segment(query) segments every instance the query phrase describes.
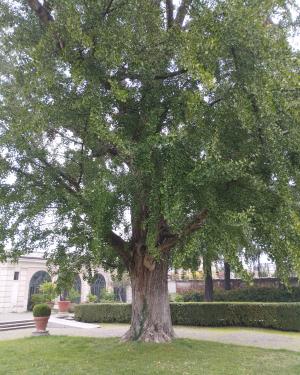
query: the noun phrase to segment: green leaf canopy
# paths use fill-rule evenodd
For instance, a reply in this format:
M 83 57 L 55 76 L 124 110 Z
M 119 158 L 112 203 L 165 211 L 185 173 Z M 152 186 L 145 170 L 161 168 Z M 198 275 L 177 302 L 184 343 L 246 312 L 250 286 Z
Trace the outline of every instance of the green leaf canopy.
M 207 252 L 225 255 L 233 260 L 237 258 L 237 249 L 242 248 L 250 255 L 260 247 L 282 268 L 297 267 L 299 260 L 299 240 L 298 197 L 300 150 L 299 105 L 299 54 L 293 51 L 287 40 L 293 25 L 290 1 L 184 0 L 175 8 L 170 1 L 144 0 L 54 0 L 42 1 L 1 1 L 0 10 L 0 239 L 2 257 L 16 257 L 37 248 L 50 252 L 54 262 L 68 255 L 73 267 L 90 269 L 94 265 L 101 263 L 109 267 L 121 269 L 130 264 L 134 252 L 144 249 L 154 260 L 168 253 L 176 265 L 193 264 L 199 255 Z

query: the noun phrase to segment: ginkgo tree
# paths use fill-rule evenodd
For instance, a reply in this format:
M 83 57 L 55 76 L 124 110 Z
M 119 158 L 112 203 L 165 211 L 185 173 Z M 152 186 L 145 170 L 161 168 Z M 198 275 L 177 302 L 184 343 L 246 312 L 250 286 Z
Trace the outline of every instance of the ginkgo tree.
M 299 56 L 287 42 L 296 22 L 290 13 L 294 2 L 285 0 L 162 0 L 3 0 L 0 6 L 0 176 L 1 259 L 16 258 L 35 249 L 43 249 L 52 262 L 72 271 L 82 269 L 91 273 L 96 265 L 129 272 L 132 289 L 132 322 L 124 340 L 166 342 L 174 337 L 170 314 L 167 283 L 168 269 L 173 265 L 195 263 L 200 255 L 221 254 L 233 264 L 238 262 L 237 248 L 250 253 L 258 247 L 268 253 L 282 271 L 298 267 L 297 188 L 299 183 L 300 139 L 298 96 L 299 92 Z

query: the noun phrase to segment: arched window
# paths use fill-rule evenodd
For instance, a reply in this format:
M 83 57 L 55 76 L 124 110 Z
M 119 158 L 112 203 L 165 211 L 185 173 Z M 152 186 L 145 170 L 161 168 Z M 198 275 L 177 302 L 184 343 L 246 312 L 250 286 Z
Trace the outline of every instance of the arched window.
M 91 285 L 91 294 L 96 295 L 98 300 L 100 299 L 101 294 L 102 290 L 105 290 L 106 286 L 106 282 L 104 276 L 100 274 L 96 274 L 94 278 L 94 281 Z
M 37 271 L 32 277 L 30 281 L 29 288 L 28 304 L 27 306 L 28 310 L 31 310 L 32 306 L 31 305 L 31 296 L 39 292 L 39 288 L 42 283 L 51 281 L 51 278 L 49 274 L 45 271 Z

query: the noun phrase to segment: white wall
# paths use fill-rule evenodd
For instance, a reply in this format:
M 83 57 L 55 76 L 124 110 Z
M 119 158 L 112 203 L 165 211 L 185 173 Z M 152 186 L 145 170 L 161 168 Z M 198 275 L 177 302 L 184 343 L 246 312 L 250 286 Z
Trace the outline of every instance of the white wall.
M 29 286 L 32 275 L 39 271 L 47 271 L 46 262 L 44 259 L 31 257 L 21 257 L 18 263 L 5 263 L 0 264 L 0 312 L 22 312 L 27 310 L 28 297 L 29 293 Z M 14 281 L 14 273 L 19 271 L 19 279 Z
M 46 260 L 39 257 L 21 257 L 18 263 L 0 263 L 0 313 L 11 312 L 22 312 L 27 310 L 30 280 L 35 273 L 39 271 L 47 271 Z M 81 302 L 85 302 L 87 300 L 87 296 L 90 292 L 90 286 L 86 280 L 82 280 L 84 276 L 80 275 L 81 281 Z M 98 272 L 104 276 L 106 283 L 106 289 L 112 292 L 113 288 L 110 275 L 99 267 Z M 14 272 L 19 272 L 19 280 L 14 280 Z

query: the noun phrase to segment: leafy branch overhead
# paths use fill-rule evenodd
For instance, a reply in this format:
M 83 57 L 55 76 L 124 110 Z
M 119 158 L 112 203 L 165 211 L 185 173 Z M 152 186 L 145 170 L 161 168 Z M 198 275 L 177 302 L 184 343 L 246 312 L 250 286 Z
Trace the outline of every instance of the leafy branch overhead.
M 201 254 L 212 252 L 236 261 L 236 249 L 243 247 L 250 256 L 258 247 L 264 249 L 283 268 L 298 267 L 298 257 L 292 256 L 297 240 L 299 159 L 298 54 L 292 50 L 287 41 L 292 23 L 288 3 L 273 0 L 259 4 L 229 1 L 166 0 L 162 2 L 154 0 L 48 1 L 28 0 L 16 2 L 16 7 L 5 0 L 0 8 L 1 45 L 0 114 L 1 241 L 3 257 L 42 247 L 54 257 L 67 252 L 78 269 L 85 265 L 88 270 L 100 263 L 123 270 L 132 268 L 139 256 L 148 259 L 148 270 L 166 256 L 169 262 L 194 264 Z

